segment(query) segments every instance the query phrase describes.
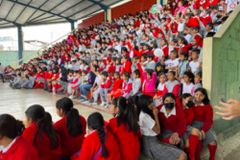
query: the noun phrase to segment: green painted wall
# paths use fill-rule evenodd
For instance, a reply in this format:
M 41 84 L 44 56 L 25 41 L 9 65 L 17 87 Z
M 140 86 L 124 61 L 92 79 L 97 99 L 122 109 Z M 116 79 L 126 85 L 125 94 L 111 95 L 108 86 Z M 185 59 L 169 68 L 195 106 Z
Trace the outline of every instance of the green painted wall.
M 5 65 L 12 65 L 13 67 L 17 67 L 18 59 L 18 52 L 16 51 L 0 51 L 0 61 L 3 65 L 7 66 Z M 27 62 L 31 59 L 38 56 L 37 51 L 24 51 L 23 54 L 23 62 Z
M 221 38 L 213 38 L 212 54 L 212 74 L 211 99 L 213 105 L 217 104 L 222 98 L 226 99 L 233 98 L 240 100 L 240 13 L 238 15 L 227 29 Z M 236 119 L 233 121 L 224 121 L 216 116 L 216 118 L 214 126 L 215 130 L 219 133 L 224 133 L 225 135 L 229 134 L 228 131 L 232 127 L 236 127 L 236 125 L 240 125 L 240 119 Z M 206 54 L 208 53 L 203 53 Z

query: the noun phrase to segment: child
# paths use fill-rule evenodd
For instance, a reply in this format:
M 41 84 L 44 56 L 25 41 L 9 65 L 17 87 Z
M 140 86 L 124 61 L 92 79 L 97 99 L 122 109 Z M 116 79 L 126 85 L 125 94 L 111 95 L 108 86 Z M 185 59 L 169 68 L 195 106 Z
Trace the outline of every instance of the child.
M 146 72 L 141 71 L 142 79 L 143 80 L 142 87 L 142 93 L 153 97 L 155 93 L 155 89 L 157 77 L 156 73 L 152 70 L 146 70 Z
M 178 51 L 175 50 L 171 51 L 170 57 L 171 58 L 165 61 L 166 69 L 170 71 L 176 71 L 178 67 L 179 63 L 179 59 L 177 57 L 177 52 Z
M 147 60 L 146 69 L 150 69 L 155 70 L 156 64 L 154 60 L 154 55 L 153 54 L 149 54 Z
M 73 108 L 73 104 L 72 100 L 66 97 L 60 99 L 56 102 L 57 114 L 62 118 L 53 125 L 55 129 L 59 135 L 61 140 L 61 158 L 64 159 L 64 158 L 69 160 L 72 155 L 80 150 L 84 137 L 86 133 L 86 121 L 84 117 L 80 115 L 77 109 Z
M 182 94 L 187 93 L 191 94 L 192 96 L 194 93 L 194 89 L 195 91 L 194 84 L 194 76 L 192 72 L 190 71 L 186 71 L 184 74 L 183 78 L 182 87 Z
M 202 72 L 200 71 L 201 72 L 197 72 L 194 78 L 194 89 L 197 90 L 198 88 L 202 88 Z
M 199 49 L 193 49 L 191 53 L 192 53 L 191 56 L 192 60 L 189 64 L 189 66 L 193 74 L 195 74 L 200 71 L 201 67 L 201 65 L 199 61 L 199 57 L 200 51 Z
M 49 117 L 50 114 L 46 112 L 42 106 L 36 104 L 31 106 L 27 109 L 25 113 L 26 117 L 26 122 L 25 120 L 26 128 L 22 135 L 23 138 L 34 146 L 38 153 L 40 159 L 43 160 L 57 160 L 60 158 L 61 150 L 60 143 L 57 134 L 54 129 L 52 125 L 51 116 Z
M 174 71 L 169 71 L 167 75 L 168 81 L 166 82 L 166 86 L 169 93 L 173 93 L 176 97 L 178 97 L 180 93 L 180 83 L 176 80 L 175 76 L 176 76 Z
M 127 160 L 127 159 L 131 160 L 135 160 L 139 159 L 140 153 L 140 139 L 139 134 L 140 129 L 138 123 L 138 117 L 135 111 L 134 105 L 133 105 L 131 100 L 121 97 L 113 99 L 113 103 L 110 109 L 111 113 L 115 116 L 111 120 L 110 118 L 108 126 L 109 130 L 113 133 L 117 140 L 118 144 L 119 148 L 120 146 L 121 157 L 123 160 Z
M 108 72 L 104 71 L 103 71 L 101 76 L 102 78 L 101 84 L 100 87 L 100 92 L 101 102 L 102 102 L 101 106 L 107 106 L 107 94 L 111 88 L 112 82 L 112 77 L 108 75 Z
M 113 94 L 114 96 L 115 94 L 115 93 L 119 91 L 121 89 L 123 81 L 121 78 L 119 73 L 117 71 L 115 74 L 114 72 L 113 84 L 111 89 L 107 96 L 107 102 L 111 102 Z
M 80 155 L 76 155 L 71 159 L 74 160 L 88 160 L 95 159 L 116 160 L 120 160 L 121 158 L 120 152 L 119 149 L 117 142 L 115 138 L 109 130 L 104 128 L 104 121 L 103 116 L 99 113 L 97 112 L 90 114 L 87 120 L 88 127 L 90 132 L 85 138 L 83 142 L 82 147 L 80 153 Z
M 153 107 L 153 100 L 151 96 L 145 95 L 141 95 L 138 100 L 137 105 L 138 108 L 140 109 L 139 122 L 140 127 L 142 135 L 142 149 L 145 156 L 150 159 L 171 159 L 186 160 L 186 156 L 184 152 L 174 147 L 161 143 L 160 142 L 157 137 L 160 133 L 160 127 L 159 116 L 158 118 L 159 111 L 157 108 Z
M 100 71 L 98 70 L 95 72 L 96 76 L 95 81 L 92 88 L 90 90 L 91 96 L 92 94 L 93 101 L 92 105 L 97 105 L 98 98 L 100 94 L 100 92 L 102 80 L 101 74 L 99 73 Z M 85 104 L 88 104 L 88 101 L 86 101 Z
M 175 96 L 171 93 L 168 93 L 163 96 L 163 105 L 159 107 L 160 112 L 159 113 L 159 120 L 161 124 L 161 141 L 167 143 L 178 146 L 183 147 L 183 136 L 186 131 L 186 122 L 184 114 L 182 107 L 177 104 Z
M 213 130 L 212 131 L 213 119 L 213 109 L 210 103 L 206 89 L 202 88 L 198 88 L 195 92 L 194 96 L 194 100 L 195 106 L 193 109 L 194 113 L 194 118 L 192 126 L 193 127 L 198 129 L 198 134 L 201 138 L 197 143 L 196 160 L 200 159 L 200 157 L 202 145 L 208 145 L 208 149 L 210 154 L 210 160 L 214 160 L 217 148 L 216 136 Z
M 74 73 L 74 77 L 72 81 L 71 83 L 70 81 L 68 93 L 70 93 L 69 99 L 70 97 L 71 99 L 75 97 L 74 96 L 79 88 L 79 87 L 83 82 L 83 78 L 81 76 L 82 73 L 78 71 L 75 71 Z
M 180 53 L 179 60 L 178 70 L 179 80 L 181 80 L 182 79 L 185 72 L 189 69 L 188 54 L 189 53 Z
M 3 114 L 1 115 L 0 116 L 0 140 L 1 150 L 0 154 L 1 160 L 39 160 L 39 158 L 37 152 L 33 146 L 28 142 L 21 137 L 22 132 L 24 129 L 24 127 L 22 123 L 18 121 L 12 116 L 8 114 Z
M 133 73 L 133 80 L 132 87 L 132 91 L 131 95 L 134 96 L 136 96 L 140 94 L 141 84 L 140 74 L 139 70 L 135 70 Z
M 154 102 L 155 106 L 159 106 L 162 104 L 162 100 L 163 94 L 164 96 L 167 92 L 168 94 L 168 91 L 165 82 L 166 84 L 166 75 L 163 73 L 162 72 L 159 76 L 159 82 L 156 93 L 154 97 Z

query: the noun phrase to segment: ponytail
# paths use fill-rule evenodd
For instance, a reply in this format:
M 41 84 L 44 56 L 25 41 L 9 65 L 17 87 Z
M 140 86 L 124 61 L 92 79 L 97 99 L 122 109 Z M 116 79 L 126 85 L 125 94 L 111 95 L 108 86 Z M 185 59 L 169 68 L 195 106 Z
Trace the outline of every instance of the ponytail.
M 102 115 L 98 112 L 95 112 L 90 115 L 89 116 L 87 120 L 88 126 L 90 128 L 94 130 L 96 129 L 100 140 L 101 146 L 102 156 L 105 158 L 107 158 L 109 154 L 108 153 L 107 149 L 105 145 L 106 135 L 104 128 L 104 120 Z
M 71 99 L 66 97 L 59 99 L 56 103 L 56 108 L 60 110 L 61 109 L 62 109 L 66 116 L 67 123 L 67 129 L 69 134 L 73 137 L 75 137 L 83 133 L 83 127 L 80 120 L 80 116 L 78 110 L 74 108 L 73 107 L 73 103 Z
M 138 119 L 137 109 L 135 108 L 133 99 L 131 98 L 127 99 L 123 97 L 120 97 L 118 100 L 117 106 L 119 109 L 119 111 L 117 119 L 118 126 L 122 124 L 124 124 L 128 129 L 130 131 L 135 132 L 133 133 L 138 134 L 139 130 Z
M 0 115 L 0 134 L 1 136 L 5 136 L 11 139 L 17 138 L 16 137 L 21 135 L 24 129 L 25 129 L 23 124 L 22 122 L 17 120 L 12 116 L 8 114 L 4 114 Z
M 67 127 L 68 131 L 71 136 L 75 137 L 83 133 L 83 129 L 82 125 L 80 121 L 80 118 L 78 110 L 74 108 L 72 108 L 71 111 L 68 112 L 66 118 L 67 116 Z
M 33 144 L 36 144 L 37 138 L 40 134 L 40 136 L 44 133 L 47 135 L 50 140 L 52 150 L 53 149 L 55 149 L 58 145 L 58 138 L 56 133 L 52 125 L 52 119 L 51 115 L 47 112 L 45 112 L 44 108 L 40 105 L 36 105 L 38 104 L 34 105 L 33 105 L 28 108 L 25 113 L 28 118 L 32 119 L 33 122 L 36 123 L 37 127 L 37 130 L 33 138 Z

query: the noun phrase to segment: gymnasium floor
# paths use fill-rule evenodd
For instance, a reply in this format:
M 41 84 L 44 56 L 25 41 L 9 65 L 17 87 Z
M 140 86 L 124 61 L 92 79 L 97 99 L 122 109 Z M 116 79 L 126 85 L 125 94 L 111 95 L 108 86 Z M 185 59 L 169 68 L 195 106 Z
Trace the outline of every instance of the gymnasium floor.
M 23 90 L 25 89 L 17 90 L 11 89 L 8 85 L 8 83 L 4 83 L 0 82 L 0 114 L 7 113 L 8 113 L 16 117 L 17 119 L 22 120 L 24 119 L 24 113 L 27 108 L 31 105 L 34 104 L 38 104 L 42 105 L 45 109 L 47 111 L 51 113 L 54 122 L 60 119 L 56 114 L 55 103 L 59 98 L 64 97 L 60 95 L 53 95 L 50 93 L 46 92 L 42 90 Z M 94 108 L 87 106 L 82 106 L 76 99 L 74 102 L 74 107 L 78 109 L 81 115 L 82 114 L 86 119 L 89 114 L 90 114 L 97 111 L 101 112 L 106 120 L 107 120 L 112 117 L 108 112 L 107 110 L 100 108 Z

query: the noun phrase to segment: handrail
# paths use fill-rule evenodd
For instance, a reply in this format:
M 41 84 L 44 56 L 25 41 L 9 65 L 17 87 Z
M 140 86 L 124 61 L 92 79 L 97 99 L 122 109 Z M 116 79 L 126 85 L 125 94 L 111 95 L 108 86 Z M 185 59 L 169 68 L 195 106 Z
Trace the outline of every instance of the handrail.
M 221 29 L 219 29 L 216 33 L 213 38 L 221 38 L 228 29 L 233 22 L 236 18 L 237 16 L 240 12 L 240 4 L 239 4 L 230 15 L 227 19 L 225 23 L 223 23 L 223 26 L 222 24 Z

